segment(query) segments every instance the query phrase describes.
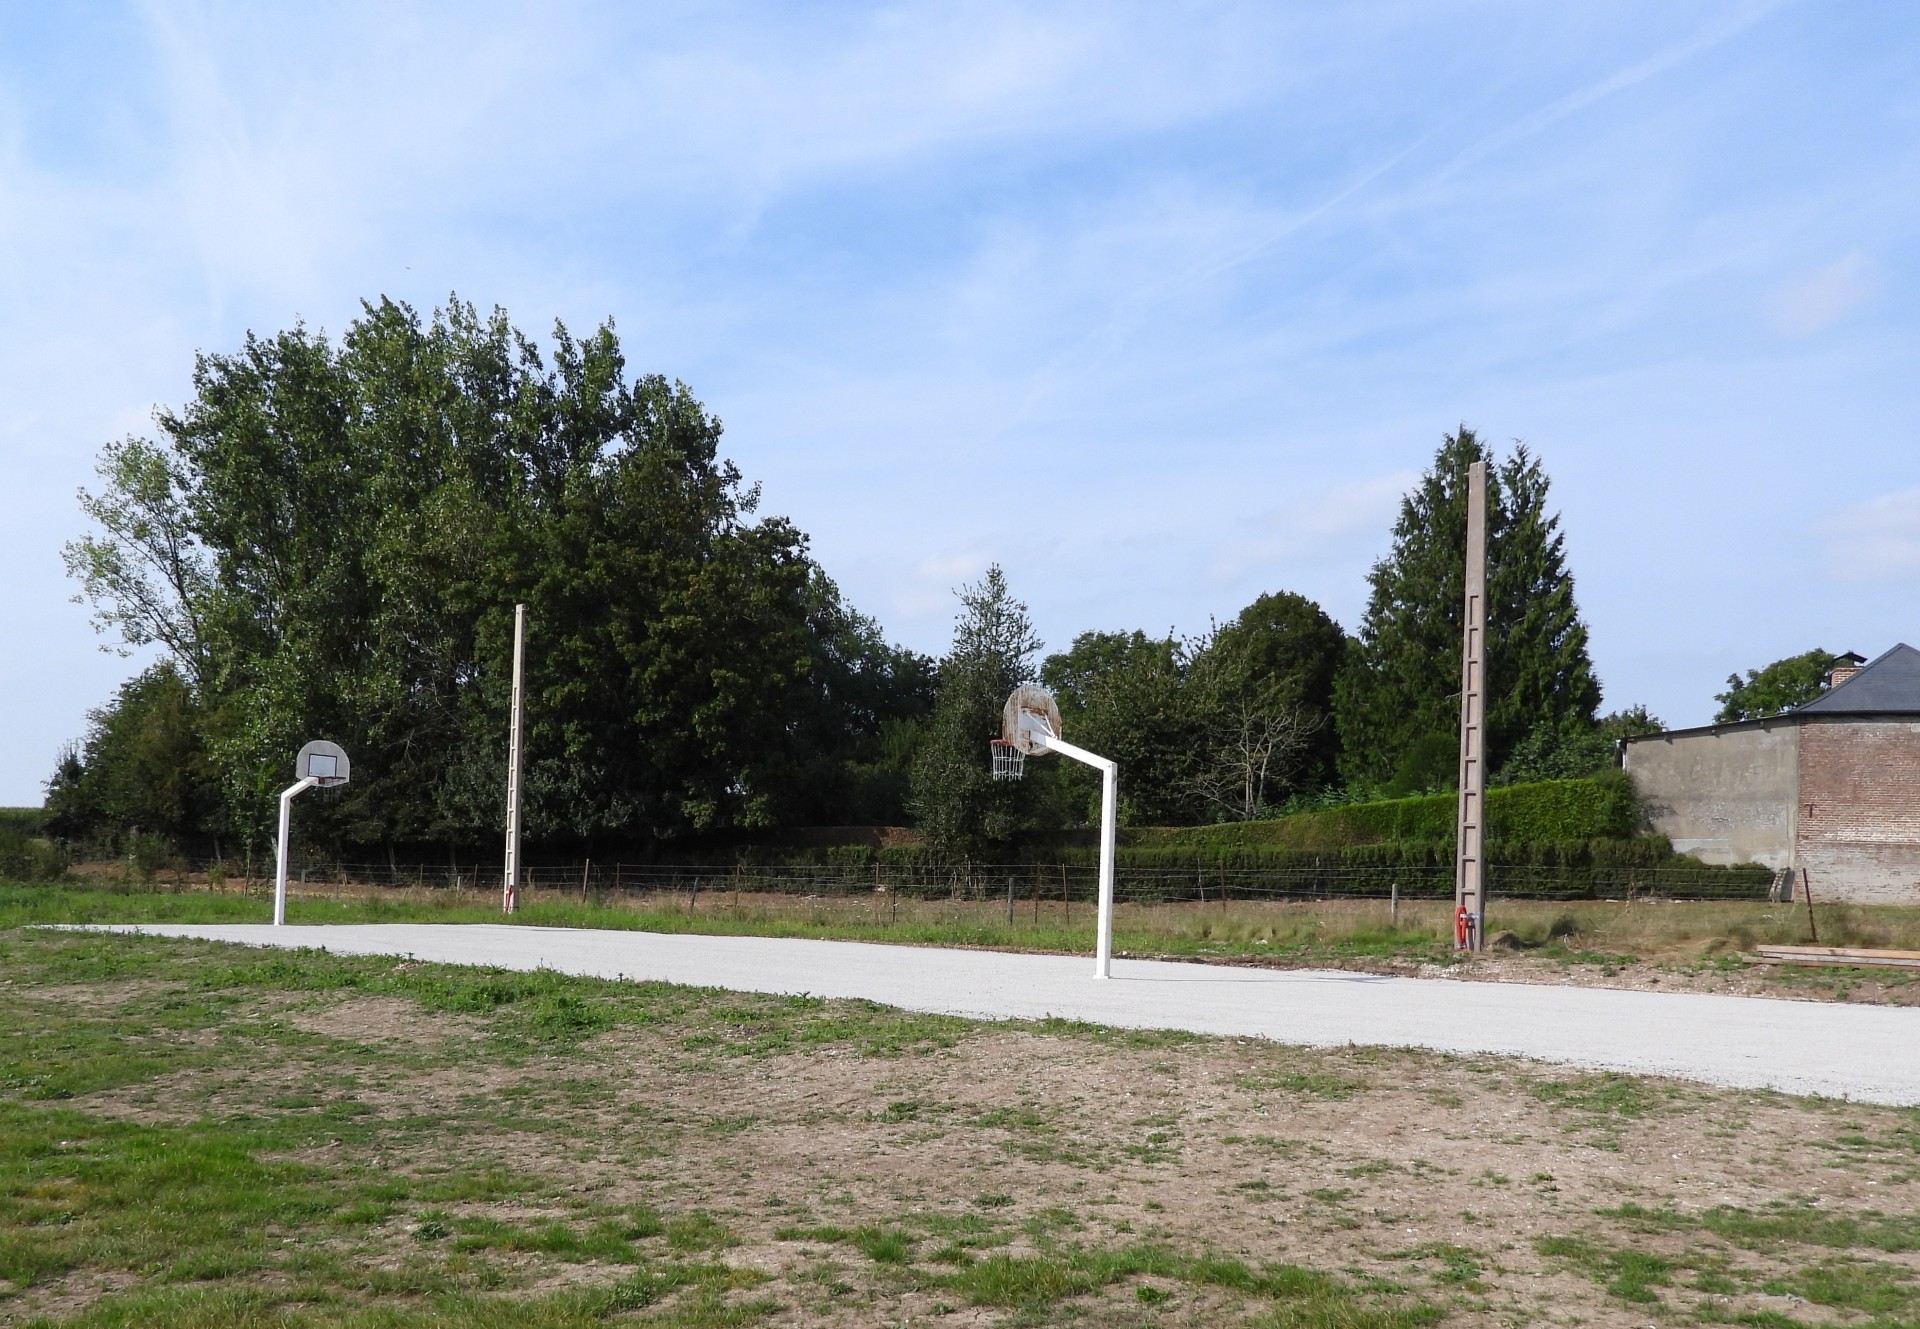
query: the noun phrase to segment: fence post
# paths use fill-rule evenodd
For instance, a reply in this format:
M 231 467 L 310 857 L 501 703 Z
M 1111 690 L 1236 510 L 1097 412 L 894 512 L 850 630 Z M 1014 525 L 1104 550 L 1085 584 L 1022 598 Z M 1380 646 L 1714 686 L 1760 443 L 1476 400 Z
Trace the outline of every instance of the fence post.
M 1060 869 L 1063 904 L 1063 917 L 1064 921 L 1070 921 L 1070 895 L 1068 885 L 1068 879 L 1067 866 L 1062 862 Z

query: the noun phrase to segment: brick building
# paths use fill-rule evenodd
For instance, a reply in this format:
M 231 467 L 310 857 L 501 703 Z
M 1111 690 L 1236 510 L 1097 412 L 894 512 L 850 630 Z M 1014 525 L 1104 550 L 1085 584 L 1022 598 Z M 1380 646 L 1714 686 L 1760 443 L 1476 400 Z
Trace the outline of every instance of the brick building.
M 1920 903 L 1920 652 L 1903 643 L 1865 665 L 1835 668 L 1828 689 L 1814 701 L 1779 716 L 1680 730 L 1625 741 L 1622 761 L 1643 803 L 1648 829 L 1667 835 L 1676 850 L 1712 863 L 1756 862 L 1778 869 L 1805 869 L 1817 899 Z

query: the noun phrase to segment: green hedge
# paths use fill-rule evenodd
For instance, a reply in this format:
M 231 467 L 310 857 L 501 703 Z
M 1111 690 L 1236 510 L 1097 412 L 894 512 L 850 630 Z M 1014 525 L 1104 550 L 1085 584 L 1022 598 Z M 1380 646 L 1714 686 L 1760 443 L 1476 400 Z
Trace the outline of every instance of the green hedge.
M 1399 842 L 1319 850 L 1263 846 L 1169 846 L 1121 848 L 1118 854 L 1118 897 L 1127 902 L 1380 898 L 1396 891 L 1409 900 L 1452 898 L 1453 856 L 1449 845 Z M 1505 898 L 1610 899 L 1635 897 L 1765 899 L 1774 875 L 1758 866 L 1712 867 L 1675 855 L 1664 836 L 1623 839 L 1488 841 L 1489 890 Z M 1092 846 L 1077 844 L 1010 855 L 993 864 L 959 864 L 943 860 L 923 846 L 894 846 L 878 850 L 862 864 L 846 862 L 843 855 L 745 868 L 752 888 L 826 893 L 866 892 L 872 880 L 908 896 L 980 899 L 1092 898 L 1098 855 Z
M 1261 847 L 1327 850 L 1374 844 L 1451 844 L 1458 798 L 1450 793 L 1352 805 L 1269 820 L 1195 827 L 1135 829 L 1126 833 L 1127 844 L 1139 848 L 1204 847 L 1216 850 Z M 1488 838 L 1492 840 L 1533 842 L 1631 838 L 1636 832 L 1639 814 L 1629 783 L 1622 773 L 1612 772 L 1586 779 L 1547 781 L 1498 787 L 1487 791 Z
M 1217 847 L 1198 845 L 1121 846 L 1115 860 L 1119 869 L 1208 872 L 1218 870 L 1300 871 L 1375 868 L 1452 869 L 1454 855 L 1450 844 L 1398 842 L 1327 849 L 1301 849 L 1260 845 Z M 1629 839 L 1555 840 L 1489 840 L 1486 850 L 1489 863 L 1507 866 L 1552 867 L 1661 868 L 1677 862 L 1665 836 L 1643 836 Z M 822 866 L 846 867 L 877 863 L 885 867 L 932 869 L 950 865 L 923 845 L 880 849 L 855 863 L 844 857 L 812 860 Z M 1008 855 L 998 866 L 1047 866 L 1092 867 L 1098 864 L 1097 847 L 1077 845 Z M 788 864 L 804 866 L 804 861 L 789 857 Z M 1678 859 L 1679 866 L 1691 865 L 1695 860 Z

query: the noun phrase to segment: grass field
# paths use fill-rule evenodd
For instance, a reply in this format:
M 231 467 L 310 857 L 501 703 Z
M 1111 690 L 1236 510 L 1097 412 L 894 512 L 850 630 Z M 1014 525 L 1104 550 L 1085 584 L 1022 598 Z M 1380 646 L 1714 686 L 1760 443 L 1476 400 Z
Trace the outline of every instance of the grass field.
M 1759 943 L 1805 944 L 1811 936 L 1807 906 L 1748 902 L 1547 902 L 1494 900 L 1489 933 L 1508 933 L 1512 948 L 1472 963 L 1483 976 L 1623 985 L 1656 981 L 1723 990 L 1920 1001 L 1920 984 L 1906 971 L 1752 969 L 1735 958 Z M 836 896 L 720 892 L 599 894 L 584 900 L 571 892 L 538 891 L 529 894 L 515 920 L 527 925 L 809 937 L 1090 954 L 1093 944 L 1093 909 L 1086 903 L 925 900 L 892 894 Z M 1451 944 L 1451 907 L 1443 901 L 1403 901 L 1395 916 L 1386 900 L 1123 905 L 1116 910 L 1115 949 L 1123 955 L 1289 964 L 1407 967 L 1461 963 Z M 263 886 L 131 885 L 85 877 L 45 886 L 0 885 L 0 927 L 39 922 L 258 922 L 270 919 L 271 904 Z M 329 885 L 296 892 L 289 904 L 289 922 L 498 922 L 502 918 L 494 895 L 450 890 Z M 1821 944 L 1920 949 L 1920 908 L 1817 905 L 1814 922 Z
M 97 1327 L 444 1326 L 1154 1325 L 1377 1329 L 1433 1324 L 1912 1324 L 1920 1314 L 1920 1114 L 1483 1059 L 1362 1048 L 1322 1051 L 1054 1024 L 984 1024 L 872 1006 L 125 937 L 0 930 L 0 1323 Z

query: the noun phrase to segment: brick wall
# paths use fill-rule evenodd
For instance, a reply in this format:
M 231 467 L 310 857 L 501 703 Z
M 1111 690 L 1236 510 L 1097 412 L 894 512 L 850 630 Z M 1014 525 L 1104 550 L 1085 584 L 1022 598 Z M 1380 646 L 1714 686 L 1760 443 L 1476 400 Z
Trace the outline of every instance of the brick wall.
M 1920 721 L 1858 719 L 1817 723 L 1810 719 L 1801 724 L 1796 846 L 1799 863 L 1807 869 L 1815 898 L 1861 902 L 1920 902 Z

